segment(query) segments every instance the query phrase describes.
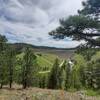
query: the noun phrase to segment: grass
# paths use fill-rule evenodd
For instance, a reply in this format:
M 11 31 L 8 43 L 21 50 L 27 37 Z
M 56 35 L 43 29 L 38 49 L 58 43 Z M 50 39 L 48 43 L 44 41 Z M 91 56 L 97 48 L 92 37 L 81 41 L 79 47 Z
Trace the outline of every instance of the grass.
M 43 68 L 44 67 L 46 67 L 51 68 L 54 62 L 57 57 L 56 55 L 48 54 L 41 54 L 41 56 L 37 56 L 37 62 L 39 66 Z
M 38 74 L 40 75 L 42 74 L 45 75 L 43 74 L 47 75 L 50 71 L 50 70 L 52 67 L 54 62 L 57 57 L 56 55 L 51 54 L 39 53 L 35 53 L 35 54 L 37 57 L 37 65 L 38 65 L 40 69 Z M 19 58 L 19 63 L 21 60 L 22 58 L 23 60 L 24 53 L 20 53 L 22 54 L 19 54 L 16 56 L 18 60 Z M 21 65 L 18 63 L 16 66 L 16 71 L 19 70 L 21 70 Z
M 59 58 L 60 62 L 63 60 L 66 60 L 61 58 L 60 58 L 55 54 L 47 53 L 35 52 L 35 54 L 37 57 L 37 62 L 38 66 L 42 69 L 44 68 L 45 70 L 45 66 L 48 70 L 46 71 L 49 71 L 51 69 L 56 58 Z M 18 60 L 19 59 L 20 62 L 20 59 L 23 59 L 24 53 L 20 53 L 22 54 L 19 54 L 16 56 Z M 17 66 L 19 66 L 18 64 Z
M 84 92 L 85 95 L 90 96 L 100 96 L 100 90 L 87 89 L 83 89 L 85 88 L 82 89 L 78 91 L 80 91 Z M 78 90 L 73 88 L 71 88 L 66 91 L 70 92 L 74 93 L 72 92 L 77 92 Z
M 46 59 L 51 62 L 55 62 L 53 61 L 59 56 L 57 56 L 53 54 L 43 54 L 43 58 Z
M 37 57 L 37 63 L 41 68 L 46 67 L 51 68 L 54 62 L 57 57 L 56 55 L 50 54 L 43 54 L 43 53 L 40 55 L 39 56 L 36 52 L 35 54 Z M 25 53 L 22 53 L 18 55 L 17 56 L 18 59 L 22 59 L 24 54 Z
M 53 64 L 53 63 L 46 59 L 42 56 L 43 57 L 37 57 L 37 62 L 39 66 L 43 68 L 44 67 L 49 67 L 50 68 Z
M 53 64 L 53 63 L 57 56 L 49 54 L 41 54 L 41 56 L 40 56 L 36 54 L 35 54 L 37 57 L 37 62 L 39 66 L 43 68 L 44 67 L 49 67 L 50 68 Z M 25 53 L 22 53 L 18 55 L 17 56 L 18 59 L 22 59 L 24 54 Z M 52 60 L 51 61 L 51 59 L 52 59 Z
M 85 94 L 89 96 L 100 96 L 100 90 L 96 90 L 96 91 L 91 89 L 87 89 L 86 91 L 85 89 Z

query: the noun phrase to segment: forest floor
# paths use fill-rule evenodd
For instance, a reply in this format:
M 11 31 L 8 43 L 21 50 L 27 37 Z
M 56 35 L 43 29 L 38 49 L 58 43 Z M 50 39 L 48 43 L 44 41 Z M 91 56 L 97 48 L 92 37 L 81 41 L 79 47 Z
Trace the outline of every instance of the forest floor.
M 31 88 L 25 89 L 25 90 L 20 88 L 18 89 L 19 88 L 14 88 L 10 89 L 6 87 L 2 89 L 0 89 L 0 100 L 100 100 L 100 96 L 92 96 L 94 97 L 90 96 L 86 96 L 79 93 L 81 92 L 68 92 L 61 90 L 51 90 L 45 89 L 35 88 Z

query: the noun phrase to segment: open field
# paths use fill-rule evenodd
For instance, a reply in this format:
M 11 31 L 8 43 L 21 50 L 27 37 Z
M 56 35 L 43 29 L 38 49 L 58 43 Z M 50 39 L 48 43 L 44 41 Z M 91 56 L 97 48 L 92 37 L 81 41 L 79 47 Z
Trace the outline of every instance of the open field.
M 45 54 L 50 54 L 58 56 L 60 58 L 67 59 L 73 56 L 74 54 L 74 50 L 64 50 L 50 49 L 35 49 L 34 47 L 33 51 L 35 52 L 39 52 Z
M 6 89 L 1 89 L 0 92 L 0 100 L 100 100 L 100 97 L 95 97 L 97 96 L 92 97 L 84 96 L 84 99 L 81 99 L 81 94 L 80 96 L 79 92 L 71 93 L 73 92 L 68 92 L 61 90 L 49 90 L 45 89 L 33 88 L 29 88 L 25 90 L 21 89 L 16 89 L 18 88 L 14 89 L 15 88 L 11 89 L 5 88 Z

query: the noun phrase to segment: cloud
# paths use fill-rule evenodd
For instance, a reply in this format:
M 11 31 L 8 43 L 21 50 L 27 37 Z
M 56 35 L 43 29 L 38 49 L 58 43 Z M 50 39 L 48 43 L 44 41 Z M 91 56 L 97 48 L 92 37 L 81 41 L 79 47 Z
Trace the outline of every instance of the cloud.
M 78 45 L 80 43 L 75 41 L 74 42 L 69 40 L 69 38 L 66 40 L 61 40 L 57 41 L 52 39 L 48 34 L 48 32 L 54 29 L 58 26 L 59 26 L 59 19 L 65 17 L 69 16 L 71 14 L 75 14 L 77 13 L 77 9 L 80 9 L 81 7 L 81 1 L 83 0 L 0 0 L 0 33 L 4 35 L 6 35 L 9 40 L 9 42 L 24 42 L 33 44 L 38 45 L 50 46 L 61 47 L 74 47 Z

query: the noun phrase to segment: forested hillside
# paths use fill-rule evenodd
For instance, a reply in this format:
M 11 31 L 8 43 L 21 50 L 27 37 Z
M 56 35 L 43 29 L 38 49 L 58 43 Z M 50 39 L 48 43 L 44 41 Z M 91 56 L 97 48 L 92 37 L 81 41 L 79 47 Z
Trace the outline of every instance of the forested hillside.
M 100 64 L 100 49 L 98 48 L 82 49 L 78 49 L 71 58 L 67 59 L 64 58 L 64 59 L 58 57 L 57 55 L 44 53 L 36 52 L 34 52 L 34 50 L 32 48 L 28 47 L 23 48 L 20 52 L 16 52 L 16 49 L 11 46 L 7 43 L 7 41 L 6 37 L 2 36 L 0 36 L 1 45 L 0 48 L 0 70 L 1 68 L 0 75 L 0 84 L 1 89 L 9 86 L 9 88 L 15 88 L 20 89 L 20 88 L 24 89 L 34 87 L 45 89 L 55 89 L 69 91 L 79 91 L 83 90 L 84 92 L 84 94 L 91 95 L 99 95 L 100 91 L 99 92 L 100 86 L 99 68 Z M 80 91 L 79 95 L 81 93 Z
M 30 44 L 22 43 L 13 43 L 11 44 L 6 36 L 2 35 L 0 35 L 0 100 L 100 100 L 100 0 L 87 0 L 82 3 L 83 7 L 81 10 L 78 10 L 78 14 L 74 15 L 61 19 L 60 20 L 60 24 L 57 28 L 50 32 L 49 33 L 49 34 L 52 38 L 53 39 L 51 43 L 56 42 L 56 43 L 61 40 L 65 41 L 61 44 L 63 45 L 65 42 L 70 41 L 80 41 L 80 45 L 74 48 L 60 48 L 41 46 L 35 46 Z M 67 38 L 70 39 L 71 37 L 71 40 L 67 40 Z

